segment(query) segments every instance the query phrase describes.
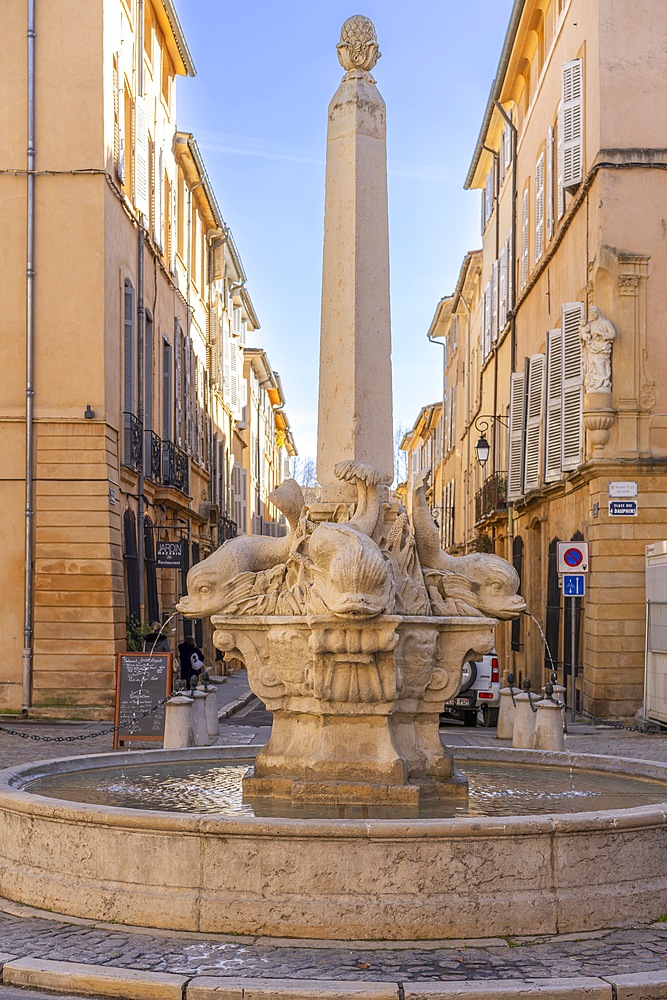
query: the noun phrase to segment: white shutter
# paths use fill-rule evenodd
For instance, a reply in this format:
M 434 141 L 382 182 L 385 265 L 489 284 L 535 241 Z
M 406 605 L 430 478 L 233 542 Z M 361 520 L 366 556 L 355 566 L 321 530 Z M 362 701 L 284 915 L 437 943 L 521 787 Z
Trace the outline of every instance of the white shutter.
M 521 264 L 520 287 L 524 287 L 526 283 L 528 270 L 528 188 L 524 192 L 522 203 L 521 247 Z
M 485 218 L 485 223 L 490 217 L 493 210 L 493 165 L 487 177 L 485 188 L 486 199 Z
M 544 233 L 544 152 L 538 158 L 536 169 L 535 215 L 535 262 L 539 261 L 543 253 Z
M 185 425 L 185 449 L 190 457 L 194 455 L 194 422 L 193 418 L 194 412 L 193 369 L 193 352 L 192 343 L 189 336 L 185 338 L 184 365 L 184 373 L 185 377 L 184 381 Z
M 486 218 L 486 190 L 482 188 L 481 197 L 481 208 L 480 229 L 482 236 L 485 228 Z
M 574 469 L 581 463 L 582 447 L 582 370 L 580 336 L 579 328 L 583 318 L 583 304 L 579 302 L 563 304 L 562 311 L 563 355 L 563 459 L 562 466 L 564 470 Z
M 248 477 L 247 470 L 243 469 L 241 471 L 241 503 L 242 509 L 241 518 L 242 530 L 243 534 L 247 534 L 247 520 L 248 498 L 248 494 L 247 481 Z
M 499 284 L 498 270 L 499 264 L 497 258 L 493 263 L 492 267 L 491 288 L 491 342 L 496 343 L 498 336 L 498 306 Z
M 492 306 L 491 280 L 486 285 L 485 298 L 484 333 L 483 356 L 485 359 L 490 352 L 491 330 Z
M 155 186 L 155 205 L 154 228 L 154 241 L 162 252 L 164 245 L 164 229 L 165 225 L 164 208 L 164 149 L 160 148 L 158 156 L 156 158 L 156 165 L 154 182 Z
M 230 347 L 230 402 L 232 413 L 237 418 L 240 409 L 238 368 L 239 352 L 236 341 L 232 340 Z
M 550 126 L 547 133 L 546 150 L 546 223 L 547 240 L 552 239 L 554 232 L 554 212 L 553 189 L 553 165 L 554 143 L 554 131 L 553 126 Z
M 515 372 L 511 374 L 510 393 L 510 415 L 508 477 L 508 500 L 512 501 L 519 498 L 523 495 L 523 485 L 522 481 L 524 441 L 525 403 L 525 372 Z
M 149 159 L 148 136 L 148 123 L 145 99 L 141 97 L 136 97 L 134 107 L 134 203 L 137 210 L 145 216 L 149 216 Z
M 499 271 L 499 280 L 498 325 L 501 332 L 504 328 L 507 320 L 508 290 L 508 254 L 509 248 L 508 241 L 506 241 L 501 251 Z
M 508 282 L 507 305 L 508 313 L 514 302 L 515 270 L 516 266 L 515 257 L 514 234 L 511 226 L 508 238 Z
M 175 443 L 179 448 L 183 448 L 183 338 L 180 324 L 176 323 L 175 330 L 174 360 L 175 370 Z
M 169 184 L 169 188 L 171 197 L 171 208 L 169 222 L 169 250 L 170 260 L 169 264 L 171 273 L 176 274 L 176 258 L 178 239 L 177 199 L 177 183 L 174 181 Z
M 114 158 L 117 176 L 122 185 L 125 180 L 125 108 L 123 78 L 120 66 L 120 54 L 116 54 L 113 71 L 114 105 Z
M 583 181 L 583 64 L 580 58 L 562 64 L 562 112 L 563 134 L 562 150 L 563 162 L 563 187 L 567 189 L 575 187 Z
M 526 424 L 524 478 L 524 493 L 539 487 L 542 449 L 542 434 L 544 411 L 544 397 L 546 360 L 544 354 L 530 356 L 528 368 L 528 388 L 526 396 Z
M 222 337 L 223 341 L 223 398 L 231 407 L 231 349 L 232 347 L 230 334 L 225 323 L 223 323 Z
M 560 220 L 565 212 L 565 193 L 563 183 L 563 105 L 561 100 L 558 107 L 557 128 L 557 168 L 558 172 L 556 194 L 556 211 L 557 219 Z
M 560 480 L 562 467 L 563 389 L 563 337 L 561 327 L 547 332 L 547 374 L 546 409 L 545 482 Z
M 504 134 L 505 136 L 505 168 L 509 167 L 511 163 L 512 134 L 510 124 L 506 121 Z
M 242 469 L 239 463 L 234 463 L 231 476 L 232 508 L 232 517 L 237 526 L 237 533 L 242 534 L 242 520 L 243 516 L 242 505 L 241 475 Z

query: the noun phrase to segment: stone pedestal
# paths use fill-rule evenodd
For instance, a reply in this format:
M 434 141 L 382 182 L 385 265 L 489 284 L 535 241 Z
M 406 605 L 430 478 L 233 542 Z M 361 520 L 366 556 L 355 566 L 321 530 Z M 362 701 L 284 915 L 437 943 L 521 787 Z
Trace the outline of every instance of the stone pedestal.
M 193 702 L 191 698 L 182 695 L 178 695 L 169 699 L 165 706 L 165 727 L 163 741 L 163 749 L 179 749 L 193 746 L 192 711 Z
M 508 687 L 500 690 L 500 699 L 498 723 L 497 727 L 496 738 L 503 739 L 512 739 L 513 735 L 515 716 L 515 705 L 512 696 L 512 689 Z M 514 698 L 520 693 L 520 689 L 514 689 Z
M 523 692 L 515 696 L 516 705 L 513 732 L 512 747 L 522 749 L 533 749 L 535 744 L 535 727 L 536 715 L 531 706 L 531 702 L 539 701 L 539 695 L 532 693 Z
M 219 725 L 217 701 L 216 690 L 214 686 L 208 686 L 204 689 L 206 696 L 206 712 L 208 739 L 210 743 L 214 743 L 217 739 L 219 735 Z
M 534 748 L 538 750 L 561 751 L 565 750 L 561 706 L 548 699 L 537 702 L 537 712 L 535 716 L 534 743 Z
M 345 621 L 331 616 L 240 618 L 213 615 L 215 646 L 244 660 L 251 688 L 275 715 L 270 742 L 257 755 L 254 771 L 244 780 L 244 795 L 250 798 L 272 797 L 308 802 L 373 803 L 417 806 L 421 799 L 466 795 L 466 782 L 454 773 L 451 757 L 439 740 L 439 715 L 445 701 L 459 689 L 463 661 L 493 648 L 493 619 L 384 615 Z
M 205 746 L 209 744 L 208 729 L 206 711 L 206 694 L 202 691 L 197 689 L 192 692 L 191 697 L 193 701 L 192 712 L 193 740 L 193 746 Z

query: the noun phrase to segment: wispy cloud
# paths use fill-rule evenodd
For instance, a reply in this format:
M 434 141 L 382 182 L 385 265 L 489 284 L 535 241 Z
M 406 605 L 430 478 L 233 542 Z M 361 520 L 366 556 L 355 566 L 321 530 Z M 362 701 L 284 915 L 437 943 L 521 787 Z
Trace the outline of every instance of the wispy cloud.
M 201 150 L 217 153 L 299 163 L 321 167 L 325 164 L 324 154 L 312 147 L 289 144 L 274 140 L 207 130 L 200 130 L 195 134 Z M 393 176 L 418 180 L 461 184 L 461 171 L 445 165 L 421 164 L 390 159 L 388 163 L 388 173 Z

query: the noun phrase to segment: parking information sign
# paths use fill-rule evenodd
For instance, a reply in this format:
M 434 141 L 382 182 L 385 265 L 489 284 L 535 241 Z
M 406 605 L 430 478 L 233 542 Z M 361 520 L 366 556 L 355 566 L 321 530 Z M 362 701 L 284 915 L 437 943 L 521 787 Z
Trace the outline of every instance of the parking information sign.
M 557 569 L 559 574 L 579 574 L 588 572 L 589 568 L 589 550 L 587 542 L 558 542 L 557 554 L 558 560 L 558 565 Z
M 569 597 L 579 597 L 584 596 L 585 590 L 585 576 L 582 574 L 566 574 L 563 578 L 563 595 Z

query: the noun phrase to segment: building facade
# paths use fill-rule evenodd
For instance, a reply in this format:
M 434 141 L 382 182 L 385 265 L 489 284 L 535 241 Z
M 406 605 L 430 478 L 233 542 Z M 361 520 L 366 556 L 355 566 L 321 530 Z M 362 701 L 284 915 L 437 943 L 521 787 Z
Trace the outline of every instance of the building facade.
M 4 462 L 0 484 L 9 588 L 3 614 L 8 651 L 0 668 L 0 709 L 95 718 L 109 714 L 114 700 L 115 654 L 140 641 L 142 623 L 170 618 L 190 567 L 239 530 L 253 531 L 245 500 L 236 488 L 251 445 L 244 413 L 249 393 L 244 370 L 247 341 L 259 328 L 238 250 L 218 206 L 194 137 L 176 129 L 176 80 L 196 72 L 172 0 L 69 0 L 57 6 L 36 4 L 35 23 L 30 25 L 28 3 L 14 4 L 7 20 L 7 57 L 0 68 L 0 80 L 10 97 L 0 111 L 8 140 L 0 154 L 4 247 L 1 283 L 7 318 L 0 346 L 6 381 L 0 404 Z M 268 410 L 259 430 L 273 436 L 259 445 L 281 473 L 294 449 L 281 393 L 270 403 L 282 412 L 271 421 Z M 172 648 L 192 627 L 212 664 L 209 623 L 184 624 L 173 619 Z M 269 531 L 277 512 L 267 507 L 261 529 Z M 27 70 L 34 45 L 34 73 Z
M 454 521 L 453 551 L 492 550 L 514 562 L 521 578 L 521 591 L 537 623 L 526 617 L 497 631 L 504 667 L 541 685 L 555 662 L 561 681 L 575 670 L 577 706 L 597 716 L 631 717 L 642 702 L 645 620 L 644 556 L 646 544 L 664 538 L 667 383 L 660 376 L 667 358 L 661 323 L 667 303 L 667 237 L 660 207 L 667 195 L 667 151 L 660 144 L 667 113 L 660 99 L 661 81 L 667 72 L 667 10 L 654 0 L 628 5 L 619 0 L 516 0 L 465 187 L 482 192 L 482 248 L 465 257 L 455 292 L 440 302 L 429 334 L 445 344 L 444 447 L 434 466 L 436 506 L 447 490 Z M 556 558 L 558 540 L 589 542 L 590 565 L 584 598 L 562 596 Z M 633 502 L 613 503 L 619 495 Z M 552 656 L 545 652 L 542 629 Z

